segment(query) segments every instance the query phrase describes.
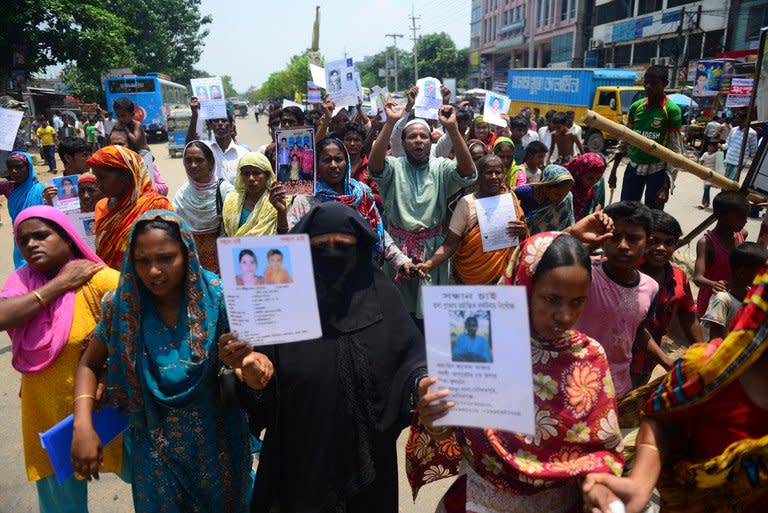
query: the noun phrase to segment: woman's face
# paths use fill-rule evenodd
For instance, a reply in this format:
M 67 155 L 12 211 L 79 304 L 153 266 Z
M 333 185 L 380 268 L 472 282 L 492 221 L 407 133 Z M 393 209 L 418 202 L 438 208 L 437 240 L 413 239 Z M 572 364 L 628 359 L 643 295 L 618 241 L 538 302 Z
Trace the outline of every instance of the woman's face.
M 239 264 L 240 266 L 241 274 L 250 276 L 255 275 L 257 268 L 257 263 L 255 257 L 249 254 L 244 254 L 240 259 Z
M 204 152 L 197 146 L 189 146 L 184 153 L 183 162 L 188 177 L 198 183 L 209 183 L 213 171 L 213 167 L 210 162 L 206 159 Z
M 63 238 L 53 229 L 40 219 L 32 218 L 21 223 L 18 227 L 16 236 L 19 248 L 24 258 L 31 267 L 47 276 L 55 273 L 68 262 L 74 258 L 74 252 L 69 241 Z
M 74 191 L 74 187 L 71 181 L 67 180 L 63 180 L 62 183 L 62 192 L 66 195 L 73 195 Z
M 492 159 L 494 160 L 487 161 L 485 167 L 479 176 L 479 182 L 478 184 L 480 193 L 484 196 L 493 196 L 500 193 L 504 173 L 500 159 Z
M 567 181 L 558 184 L 552 185 L 544 186 L 543 190 L 544 194 L 546 200 L 553 204 L 557 204 L 561 202 L 567 195 L 570 191 L 572 187 L 572 182 Z
M 322 149 L 318 159 L 317 170 L 319 178 L 331 186 L 338 185 L 344 181 L 346 170 L 346 162 L 344 152 L 335 144 L 330 144 Z
M 484 123 L 479 123 L 475 125 L 474 134 L 475 134 L 475 138 L 484 141 L 489 137 L 490 133 L 490 124 L 482 122 Z
M 132 179 L 128 171 L 121 170 L 100 166 L 92 166 L 93 173 L 96 177 L 96 182 L 103 195 L 109 198 L 120 198 L 128 194 L 132 185 Z
M 93 212 L 95 208 L 95 204 L 104 197 L 101 191 L 95 182 L 85 182 L 79 185 L 78 194 L 81 212 Z
M 14 158 L 7 160 L 8 179 L 15 184 L 20 184 L 27 180 L 29 173 L 28 161 Z
M 184 254 L 181 242 L 177 241 L 162 229 L 153 228 L 138 235 L 134 241 L 133 262 L 137 274 L 144 285 L 156 298 L 169 298 L 177 295 L 181 292 L 186 269 Z
M 248 165 L 242 167 L 240 170 L 241 177 L 246 187 L 247 192 L 252 193 L 262 193 L 266 188 L 268 173 L 261 169 L 255 166 Z
M 495 148 L 494 153 L 501 159 L 502 163 L 504 169 L 509 169 L 514 161 L 514 150 L 510 145 L 505 143 L 501 143 Z
M 587 189 L 591 189 L 599 181 L 602 176 L 602 172 L 595 170 L 583 174 L 580 178 L 580 184 L 582 188 Z
M 548 270 L 536 275 L 536 279 L 531 292 L 530 307 L 530 314 L 531 324 L 534 334 L 539 338 L 546 340 L 555 340 L 576 323 L 582 313 L 591 282 L 589 272 L 579 265 L 574 264 Z
M 282 267 L 283 257 L 278 254 L 274 254 L 268 257 L 268 263 L 270 268 L 274 270 L 278 270 Z

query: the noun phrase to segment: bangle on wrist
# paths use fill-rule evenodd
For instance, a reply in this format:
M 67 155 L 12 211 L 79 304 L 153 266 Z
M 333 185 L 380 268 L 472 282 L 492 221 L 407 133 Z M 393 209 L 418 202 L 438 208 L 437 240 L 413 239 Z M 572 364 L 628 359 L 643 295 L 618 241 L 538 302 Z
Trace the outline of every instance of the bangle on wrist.
M 73 404 L 79 400 L 85 398 L 89 398 L 95 400 L 96 398 L 94 395 L 90 394 L 83 394 L 76 396 L 73 400 Z
M 43 297 L 38 291 L 35 290 L 31 292 L 35 297 L 39 303 L 41 307 L 46 306 L 47 302 L 46 301 Z

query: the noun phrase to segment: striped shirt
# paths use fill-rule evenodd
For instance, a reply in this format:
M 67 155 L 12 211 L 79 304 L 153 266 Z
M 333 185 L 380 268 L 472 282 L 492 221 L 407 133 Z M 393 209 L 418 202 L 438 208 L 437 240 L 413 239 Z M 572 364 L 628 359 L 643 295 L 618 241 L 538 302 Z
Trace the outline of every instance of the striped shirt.
M 740 167 L 745 162 L 739 163 L 739 158 L 743 141 L 743 129 L 740 127 L 733 127 L 726 140 L 727 151 L 724 163 Z M 749 129 L 749 133 L 748 137 L 746 150 L 744 155 L 745 159 L 752 159 L 756 156 L 758 145 L 757 135 L 754 129 Z

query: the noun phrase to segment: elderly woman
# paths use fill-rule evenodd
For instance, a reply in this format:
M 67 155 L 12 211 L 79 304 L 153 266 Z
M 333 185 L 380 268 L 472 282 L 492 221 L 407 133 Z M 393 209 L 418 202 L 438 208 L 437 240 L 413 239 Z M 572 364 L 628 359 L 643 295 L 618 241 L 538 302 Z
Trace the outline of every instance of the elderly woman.
M 108 146 L 99 150 L 86 161 L 93 171 L 99 188 L 105 196 L 95 206 L 96 232 L 96 251 L 106 264 L 115 269 L 119 269 L 126 249 L 128 235 L 135 221 L 145 212 L 155 209 L 171 209 L 168 199 L 155 191 L 150 180 L 144 160 L 136 152 L 121 146 Z
M 514 192 L 517 196 L 525 213 L 531 235 L 544 231 L 562 231 L 575 224 L 572 195 L 570 191 L 575 181 L 568 170 L 558 165 L 552 164 L 545 167 L 540 181 L 515 188 Z
M 80 203 L 80 213 L 87 213 L 94 212 L 96 204 L 105 196 L 98 187 L 95 175 L 91 173 L 85 173 L 80 175 L 78 182 L 78 195 Z
M 44 204 L 43 194 L 44 186 L 38 181 L 31 156 L 25 152 L 14 151 L 9 154 L 7 158 L 8 180 L 0 179 L 0 193 L 8 197 L 8 208 L 12 223 L 14 222 L 19 213 L 31 206 Z M 13 259 L 15 268 L 20 268 L 25 262 L 18 246 L 14 243 Z
M 395 286 L 370 258 L 372 248 L 380 239 L 362 217 L 350 208 L 337 202 L 328 202 L 313 208 L 291 232 L 309 234 L 323 337 L 317 340 L 258 348 L 274 365 L 274 379 L 267 373 L 243 398 L 256 433 L 266 426 L 266 435 L 257 473 L 251 511 L 331 511 L 393 513 L 398 511 L 396 439 L 409 420 L 417 384 L 426 372 L 423 340 L 410 317 Z M 249 344 L 228 333 L 220 339 L 220 353 L 238 355 L 244 348 L 249 358 L 253 358 Z M 223 359 L 229 366 L 251 368 L 234 357 Z
M 87 495 L 86 482 L 73 477 L 58 485 L 47 452 L 40 445 L 39 433 L 46 431 L 72 413 L 74 377 L 82 349 L 82 342 L 95 326 L 101 311 L 101 297 L 117 285 L 119 274 L 106 266 L 81 238 L 66 215 L 50 206 L 36 206 L 25 209 L 17 216 L 14 225 L 15 238 L 28 264 L 8 276 L 0 295 L 0 329 L 7 330 L 12 342 L 12 365 L 21 375 L 22 440 L 28 480 L 36 482 L 40 512 L 87 512 Z M 104 449 L 102 471 L 115 472 L 121 469 L 121 442 L 115 441 Z
M 219 266 L 216 243 L 217 237 L 222 235 L 222 214 L 225 197 L 235 189 L 230 183 L 223 179 L 216 179 L 215 174 L 216 167 L 214 155 L 210 147 L 201 141 L 192 141 L 186 145 L 183 155 L 183 164 L 188 178 L 178 191 L 173 200 L 174 210 L 190 225 L 202 266 L 215 273 L 219 274 Z

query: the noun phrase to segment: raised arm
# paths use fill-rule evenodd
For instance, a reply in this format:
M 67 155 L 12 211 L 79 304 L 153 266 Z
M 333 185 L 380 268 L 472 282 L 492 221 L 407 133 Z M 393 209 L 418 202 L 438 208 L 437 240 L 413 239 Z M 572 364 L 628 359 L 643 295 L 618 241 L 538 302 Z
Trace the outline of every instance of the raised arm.
M 439 113 L 439 120 L 451 139 L 456 159 L 459 174 L 464 177 L 470 177 L 475 171 L 475 165 L 465 140 L 458 127 L 455 108 L 449 105 L 442 107 Z
M 328 136 L 328 131 L 335 106 L 334 102 L 330 99 L 330 95 L 327 94 L 322 105 L 323 114 L 318 123 L 318 127 L 316 137 L 318 141 L 323 139 Z
M 405 109 L 397 109 L 397 103 L 389 97 L 385 106 L 385 110 L 387 117 L 382 129 L 372 146 L 368 161 L 368 168 L 371 174 L 378 175 L 383 172 L 386 154 L 389 144 L 389 140 L 395 125 L 402 117 L 405 113 Z
M 199 139 L 199 135 L 196 130 L 199 115 L 200 103 L 197 97 L 194 96 L 190 98 L 189 106 L 191 110 L 191 115 L 190 122 L 187 133 L 186 138 L 185 144 L 188 144 L 193 141 Z

